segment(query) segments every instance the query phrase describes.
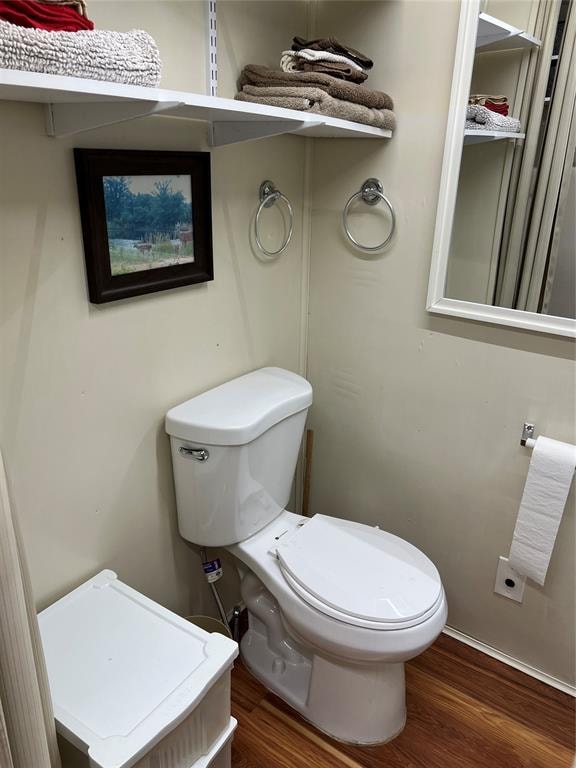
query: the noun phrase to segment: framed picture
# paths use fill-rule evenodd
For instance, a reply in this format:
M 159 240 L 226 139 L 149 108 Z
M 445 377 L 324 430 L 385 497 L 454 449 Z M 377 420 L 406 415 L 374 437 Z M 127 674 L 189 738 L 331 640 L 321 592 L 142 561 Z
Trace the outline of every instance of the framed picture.
M 210 162 L 210 154 L 205 152 L 135 151 L 88 149 L 75 149 L 74 153 L 90 302 L 102 303 L 191 284 L 213 280 Z

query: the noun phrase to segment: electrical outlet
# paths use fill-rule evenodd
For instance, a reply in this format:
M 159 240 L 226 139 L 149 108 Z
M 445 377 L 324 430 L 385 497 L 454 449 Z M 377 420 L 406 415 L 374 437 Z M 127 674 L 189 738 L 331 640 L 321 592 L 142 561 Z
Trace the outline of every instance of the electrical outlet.
M 522 603 L 526 577 L 517 573 L 510 565 L 508 558 L 500 555 L 497 571 L 494 592 L 517 602 Z

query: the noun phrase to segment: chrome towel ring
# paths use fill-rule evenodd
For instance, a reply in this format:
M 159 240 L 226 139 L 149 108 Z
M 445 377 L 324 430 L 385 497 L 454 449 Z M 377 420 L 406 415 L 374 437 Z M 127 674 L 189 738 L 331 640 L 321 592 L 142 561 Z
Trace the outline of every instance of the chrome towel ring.
M 262 182 L 259 189 L 259 195 L 260 203 L 256 213 L 254 229 L 257 246 L 264 255 L 271 259 L 277 257 L 285 251 L 291 240 L 293 233 L 294 216 L 292 207 L 289 200 L 277 189 L 272 181 L 268 180 Z M 290 221 L 288 233 L 284 242 L 279 249 L 272 251 L 267 250 L 262 243 L 259 233 L 260 216 L 265 208 L 270 208 L 279 200 L 283 201 L 287 207 Z
M 369 178 L 362 184 L 361 189 L 350 197 L 343 211 L 342 218 L 344 228 L 346 235 L 353 245 L 362 250 L 368 252 L 375 252 L 383 249 L 392 239 L 396 226 L 396 218 L 394 209 L 391 202 L 383 193 L 383 187 L 381 182 L 376 178 Z M 351 206 L 357 199 L 361 199 L 367 204 L 372 206 L 377 205 L 381 200 L 385 203 L 389 210 L 391 218 L 391 226 L 390 231 L 386 239 L 381 243 L 375 246 L 366 246 L 357 241 L 348 229 L 348 214 Z

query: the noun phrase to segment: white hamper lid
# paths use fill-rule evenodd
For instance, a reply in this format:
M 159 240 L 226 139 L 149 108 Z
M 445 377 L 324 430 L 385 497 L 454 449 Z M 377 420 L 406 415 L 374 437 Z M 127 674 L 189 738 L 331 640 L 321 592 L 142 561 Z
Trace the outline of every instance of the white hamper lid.
M 220 634 L 209 634 L 122 583 L 112 571 L 104 570 L 40 613 L 39 621 L 58 731 L 102 768 L 129 768 L 193 711 L 205 693 L 230 665 L 239 652 L 236 643 Z

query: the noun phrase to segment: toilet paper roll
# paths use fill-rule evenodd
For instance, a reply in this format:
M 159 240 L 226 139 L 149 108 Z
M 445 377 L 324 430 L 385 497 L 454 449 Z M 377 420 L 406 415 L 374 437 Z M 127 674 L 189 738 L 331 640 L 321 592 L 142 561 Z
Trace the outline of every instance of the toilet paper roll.
M 517 572 L 530 578 L 540 585 L 544 583 L 560 523 L 576 467 L 576 446 L 539 436 L 535 443 L 518 515 L 509 556 L 509 563 Z

